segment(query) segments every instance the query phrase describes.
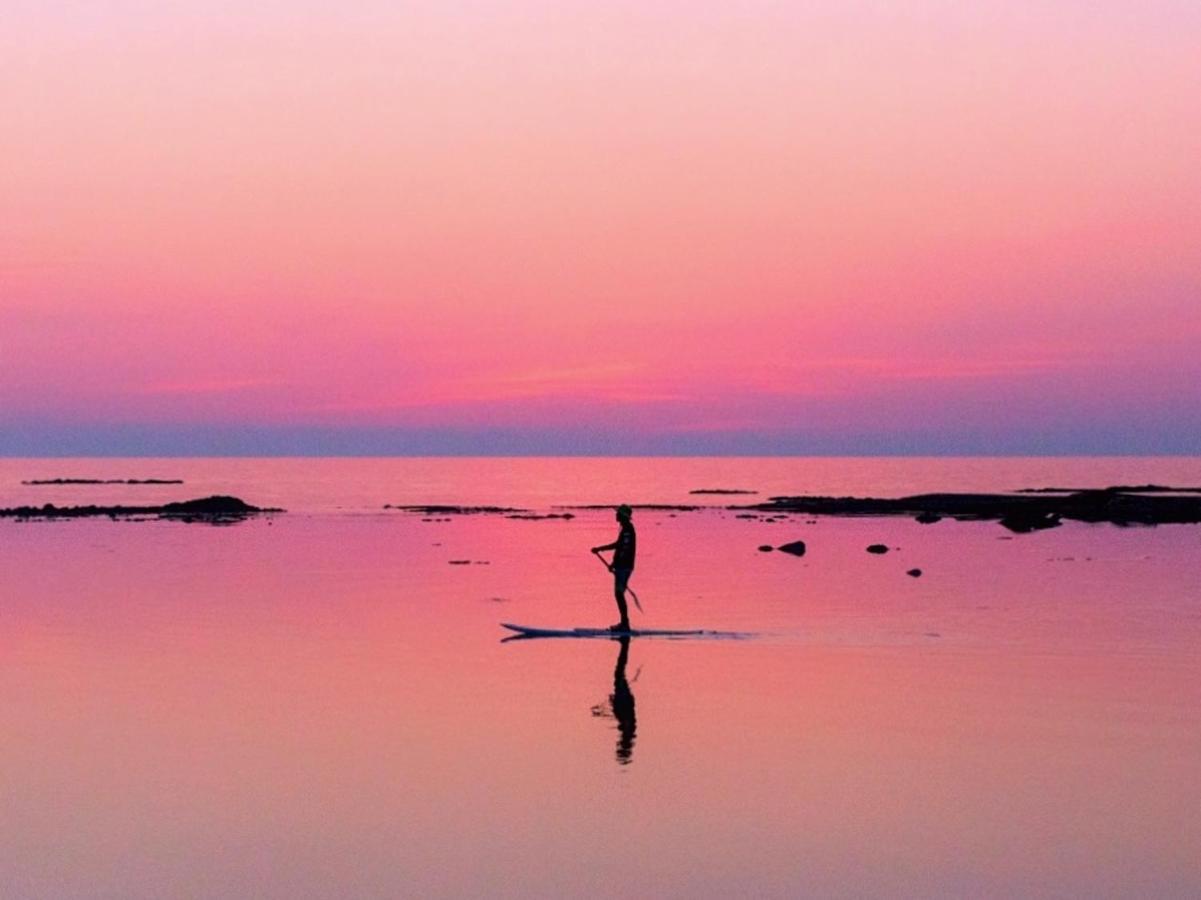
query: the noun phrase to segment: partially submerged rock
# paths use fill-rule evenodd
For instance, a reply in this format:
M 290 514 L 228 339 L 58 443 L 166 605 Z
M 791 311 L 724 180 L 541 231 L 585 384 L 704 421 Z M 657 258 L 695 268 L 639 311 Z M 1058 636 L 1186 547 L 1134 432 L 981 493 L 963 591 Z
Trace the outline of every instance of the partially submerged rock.
M 801 556 L 805 555 L 807 548 L 805 542 L 799 540 L 779 546 L 777 549 L 782 552 L 797 556 Z
M 124 485 L 173 485 L 185 483 L 180 479 L 104 479 L 82 478 L 55 478 L 51 479 L 35 479 L 22 481 L 22 485 L 113 485 L 117 484 Z
M 890 548 L 883 544 L 874 544 L 868 546 L 865 550 L 869 553 L 880 555 L 888 553 Z
M 1201 487 L 1176 487 L 1153 484 L 1146 484 L 1142 485 L 1132 485 L 1112 486 L 1103 490 L 1131 494 L 1142 493 L 1146 494 L 1169 493 L 1201 493 Z M 1016 492 L 1020 494 L 1069 494 L 1086 492 L 1095 489 L 1052 487 L 1026 488 Z
M 385 504 L 383 508 L 429 516 L 462 515 L 493 514 L 524 514 L 530 511 L 522 508 L 495 506 L 426 505 L 401 505 Z
M 0 516 L 21 519 L 60 519 L 105 516 L 110 518 L 143 519 L 151 518 L 215 524 L 227 524 L 265 513 L 278 513 L 284 510 L 269 508 L 261 508 L 248 504 L 236 497 L 218 495 L 203 498 L 154 506 L 83 506 L 59 507 L 49 503 L 39 507 L 26 506 L 0 510 Z
M 1162 491 L 1156 486 L 1128 488 L 1119 487 L 1077 491 L 1061 495 L 1044 493 L 990 494 L 935 493 L 899 498 L 822 497 L 814 496 L 774 497 L 767 502 L 739 509 L 773 513 L 794 512 L 815 515 L 870 516 L 920 516 L 928 522 L 935 516 L 951 517 L 960 520 L 998 521 L 1017 533 L 1053 527 L 1063 520 L 1124 525 L 1152 525 L 1172 523 L 1201 523 L 1201 496 L 1190 495 L 1190 489 Z
M 1016 533 L 1028 533 L 1032 531 L 1054 528 L 1062 524 L 1061 515 L 1041 510 L 1016 510 L 1000 518 L 1000 524 L 1007 529 Z
M 693 495 L 751 495 L 759 493 L 753 490 L 718 488 L 693 489 L 689 493 Z
M 914 568 L 907 571 L 906 574 L 911 577 L 916 578 L 921 577 L 923 573 L 920 568 Z
M 721 507 L 704 507 L 697 505 L 659 504 L 629 504 L 631 509 L 637 511 L 668 511 L 683 512 L 696 511 L 707 508 L 723 508 Z M 619 504 L 579 504 L 554 507 L 561 509 L 584 510 L 592 511 L 601 510 L 613 511 Z

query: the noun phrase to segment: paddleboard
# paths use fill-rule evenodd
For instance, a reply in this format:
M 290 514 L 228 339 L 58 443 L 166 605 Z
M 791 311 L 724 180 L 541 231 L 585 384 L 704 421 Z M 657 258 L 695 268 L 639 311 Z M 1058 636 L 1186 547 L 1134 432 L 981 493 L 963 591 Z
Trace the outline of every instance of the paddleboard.
M 630 637 L 691 638 L 705 637 L 712 638 L 733 638 L 746 636 L 735 632 L 724 632 L 700 629 L 634 629 L 627 631 L 613 631 L 607 628 L 584 627 L 565 629 L 543 628 L 501 622 L 501 626 L 525 637 L 562 638 L 621 638 Z

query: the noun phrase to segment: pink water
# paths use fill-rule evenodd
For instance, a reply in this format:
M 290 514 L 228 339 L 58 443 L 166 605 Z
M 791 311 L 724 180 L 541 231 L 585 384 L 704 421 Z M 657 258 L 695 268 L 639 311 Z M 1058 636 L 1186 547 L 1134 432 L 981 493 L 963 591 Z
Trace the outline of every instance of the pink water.
M 720 460 L 0 460 L 0 504 L 179 500 L 220 490 L 294 512 L 226 528 L 155 522 L 0 522 L 0 728 L 0 883 L 6 896 L 771 896 L 1194 896 L 1201 892 L 1201 651 L 1201 527 L 1069 526 L 1013 539 L 996 524 L 829 518 L 763 523 L 722 511 L 636 513 L 640 556 L 634 579 L 649 627 L 704 627 L 757 633 L 744 641 L 633 641 L 626 673 L 638 715 L 626 764 L 609 704 L 620 645 L 607 641 L 501 642 L 500 620 L 552 626 L 613 622 L 606 574 L 586 550 L 615 531 L 607 512 L 583 513 L 573 520 L 519 521 L 484 515 L 437 522 L 381 510 L 382 503 L 497 503 L 540 507 L 577 502 L 737 502 L 739 498 L 689 498 L 692 487 L 741 487 L 769 493 L 879 493 L 1123 482 L 1201 483 L 1199 460 Z M 185 478 L 184 487 L 21 487 L 20 479 L 61 476 Z M 811 548 L 801 559 L 755 549 L 800 538 Z M 899 549 L 879 558 L 863 551 L 877 540 Z

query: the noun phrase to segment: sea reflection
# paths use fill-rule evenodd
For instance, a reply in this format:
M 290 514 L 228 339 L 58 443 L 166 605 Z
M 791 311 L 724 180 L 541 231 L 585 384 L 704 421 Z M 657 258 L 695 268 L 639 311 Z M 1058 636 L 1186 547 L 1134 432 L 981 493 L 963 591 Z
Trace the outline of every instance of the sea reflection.
M 618 735 L 615 751 L 616 762 L 623 766 L 631 763 L 637 728 L 635 705 L 635 699 L 626 675 L 631 640 L 629 636 L 620 638 L 620 647 L 614 671 L 613 691 L 606 704 L 598 704 L 592 708 L 593 716 L 616 719 Z

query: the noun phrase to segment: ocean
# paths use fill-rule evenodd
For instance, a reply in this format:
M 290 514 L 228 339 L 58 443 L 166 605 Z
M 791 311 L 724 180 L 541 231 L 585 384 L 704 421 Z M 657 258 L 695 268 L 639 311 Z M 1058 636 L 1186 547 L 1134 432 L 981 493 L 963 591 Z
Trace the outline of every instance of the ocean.
M 902 496 L 910 493 L 1133 484 L 1201 485 L 1201 458 L 110 459 L 0 459 L 0 505 L 152 504 L 222 493 L 287 511 L 225 527 L 167 521 L 0 521 L 0 683 L 2 691 L 0 882 L 11 897 L 790 896 L 1191 896 L 1201 892 L 1201 652 L 1201 527 L 1082 525 L 1015 535 L 994 522 L 795 516 L 750 518 L 730 507 L 788 494 Z M 623 502 L 704 508 L 637 510 L 636 626 L 734 631 L 739 639 L 507 640 L 503 622 L 555 627 L 604 626 L 616 620 L 611 578 L 588 550 L 616 536 L 612 512 L 568 507 Z M 491 505 L 573 517 L 534 519 L 397 511 L 404 504 Z M 22 485 L 52 478 L 182 479 L 183 485 Z M 803 557 L 759 549 L 804 540 Z M 692 494 L 699 488 L 754 491 L 743 495 Z

